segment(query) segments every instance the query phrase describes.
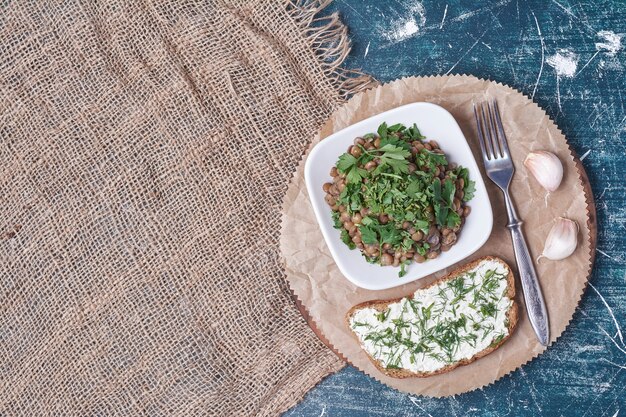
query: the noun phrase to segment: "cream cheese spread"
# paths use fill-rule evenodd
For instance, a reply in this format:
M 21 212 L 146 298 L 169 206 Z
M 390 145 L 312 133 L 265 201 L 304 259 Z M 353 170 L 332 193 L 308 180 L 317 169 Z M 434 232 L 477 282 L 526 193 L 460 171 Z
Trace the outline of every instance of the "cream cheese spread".
M 415 292 L 413 296 L 391 304 L 383 312 L 372 308 L 364 308 L 357 311 L 351 316 L 349 323 L 365 350 L 386 369 L 402 369 L 414 372 L 433 372 L 462 360 L 467 359 L 501 341 L 509 333 L 507 313 L 513 301 L 506 296 L 508 269 L 501 261 L 485 260 L 475 267 L 456 277 Z

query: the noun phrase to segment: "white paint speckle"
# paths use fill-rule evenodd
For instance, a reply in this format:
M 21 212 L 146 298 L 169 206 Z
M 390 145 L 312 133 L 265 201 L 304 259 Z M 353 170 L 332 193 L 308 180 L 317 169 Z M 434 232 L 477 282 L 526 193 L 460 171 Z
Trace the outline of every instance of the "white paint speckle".
M 596 51 L 591 57 L 583 66 L 580 70 L 576 75 L 580 74 L 589 64 L 599 53 L 601 51 Z M 585 93 L 588 94 L 588 90 L 585 90 Z
M 426 15 L 424 6 L 420 2 L 416 2 L 407 9 L 407 15 L 394 23 L 391 30 L 383 33 L 383 37 L 392 42 L 399 42 L 415 36 L 426 23 Z
M 543 70 L 544 64 L 545 47 L 545 43 L 542 35 L 538 21 L 532 9 L 531 12 L 535 21 L 537 29 L 539 40 L 540 38 L 541 50 L 541 63 L 537 79 L 534 86 L 532 95 L 530 99 L 534 99 L 535 94 L 537 90 L 539 82 L 541 78 Z
M 620 71 L 622 70 L 622 66 L 619 59 L 610 59 L 604 60 L 604 59 L 600 61 L 599 66 L 601 69 L 612 70 Z
M 417 407 L 422 411 L 426 413 L 429 417 L 434 417 L 424 409 L 420 404 L 421 400 L 419 398 L 411 396 L 409 396 L 410 401 Z
M 576 73 L 577 66 L 579 58 L 575 53 L 569 50 L 565 49 L 559 49 L 556 54 L 550 56 L 546 59 L 546 63 L 555 69 L 557 77 L 561 77 L 564 76 L 569 78 L 573 77 Z
M 595 345 L 585 345 L 576 348 L 576 352 L 577 354 L 589 352 L 602 352 L 606 350 L 605 346 Z
M 440 29 L 442 29 L 446 18 L 448 7 L 447 3 L 446 5 L 443 16 L 442 20 L 440 24 Z
M 400 29 L 393 33 L 393 38 L 400 40 L 411 36 L 415 34 L 419 31 L 419 27 L 417 23 L 414 19 L 410 19 L 405 21 L 404 25 L 401 26 Z
M 622 48 L 621 42 L 622 34 L 616 34 L 613 32 L 604 30 L 597 33 L 597 37 L 603 38 L 603 42 L 596 42 L 595 44 L 597 51 L 605 51 L 608 55 L 613 56 Z
M 369 41 L 368 43 L 365 50 L 364 57 L 364 58 L 367 57 L 369 51 L 370 43 Z
M 470 53 L 473 49 L 482 39 L 490 28 L 489 25 L 487 28 L 481 35 L 470 47 L 470 48 L 465 51 L 457 61 L 445 74 L 446 75 L 450 74 L 455 67 L 464 59 L 466 55 Z
M 620 325 L 615 316 L 612 309 L 606 300 L 601 293 L 597 290 L 593 284 L 589 282 L 588 284 L 596 293 L 600 298 L 603 303 L 607 309 L 616 327 L 617 335 L 620 341 L 623 346 L 626 346 L 621 329 Z
M 580 158 L 580 161 L 582 161 L 591 153 L 591 149 L 587 150 Z

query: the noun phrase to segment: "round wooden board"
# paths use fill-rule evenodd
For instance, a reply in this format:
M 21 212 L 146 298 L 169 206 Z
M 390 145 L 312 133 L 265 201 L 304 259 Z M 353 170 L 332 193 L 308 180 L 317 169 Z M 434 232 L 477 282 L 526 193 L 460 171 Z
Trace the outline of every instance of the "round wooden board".
M 538 257 L 555 217 L 563 216 L 573 219 L 580 225 L 579 249 L 566 260 L 558 262 L 544 261 L 536 265 L 550 317 L 551 344 L 560 336 L 569 323 L 586 287 L 594 261 L 597 236 L 596 212 L 591 188 L 583 166 L 572 150 L 563 134 L 545 112 L 520 92 L 498 83 L 469 76 L 437 76 L 400 79 L 357 95 L 334 113 L 322 127 L 312 146 L 332 133 L 378 113 L 412 102 L 426 101 L 441 105 L 455 117 L 471 147 L 476 159 L 480 161 L 471 103 L 494 98 L 499 101 L 516 171 L 511 188 L 521 218 L 525 220 L 524 230 L 532 253 Z M 292 180 L 284 200 L 281 233 L 281 246 L 287 277 L 297 307 L 319 338 L 342 359 L 383 383 L 408 393 L 438 397 L 459 394 L 488 385 L 533 359 L 546 350 L 537 341 L 527 316 L 523 314 L 511 339 L 500 348 L 480 360 L 447 373 L 424 379 L 399 380 L 380 373 L 362 350 L 345 324 L 345 314 L 352 305 L 373 299 L 391 299 L 404 296 L 444 275 L 446 270 L 430 275 L 417 282 L 374 293 L 354 286 L 344 279 L 332 259 L 322 238 L 305 189 L 302 162 Z M 488 242 L 477 252 L 468 256 L 464 263 L 481 256 L 494 255 L 504 259 L 516 272 L 516 267 L 509 233 L 504 226 L 507 220 L 501 193 L 491 181 L 486 181 L 494 213 L 494 228 Z M 548 196 L 523 166 L 523 159 L 531 150 L 549 149 L 561 159 L 565 168 L 564 179 L 558 191 Z M 523 310 L 525 305 L 517 278 L 517 299 Z
M 592 248 L 591 259 L 592 271 L 595 260 L 597 241 L 597 222 L 595 202 L 590 182 L 581 160 L 576 155 L 574 160 L 579 171 L 583 182 L 584 191 L 587 199 L 589 215 L 587 223 L 590 231 L 590 239 Z M 309 326 L 321 341 L 341 359 L 350 365 L 352 363 L 332 345 L 319 329 L 310 316 L 306 308 L 302 304 L 291 288 L 290 289 L 292 298 L 297 308 Z

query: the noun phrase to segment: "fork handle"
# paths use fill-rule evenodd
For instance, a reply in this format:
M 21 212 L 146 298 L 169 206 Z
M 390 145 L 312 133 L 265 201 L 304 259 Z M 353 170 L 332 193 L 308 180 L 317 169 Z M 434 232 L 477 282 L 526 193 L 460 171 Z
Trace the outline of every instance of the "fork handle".
M 518 219 L 511 199 L 507 191 L 505 194 L 505 203 L 509 220 L 507 227 L 510 231 L 512 239 L 515 256 L 523 291 L 528 316 L 539 341 L 542 345 L 547 346 L 549 342 L 549 325 L 547 311 L 541 289 L 529 250 L 521 227 L 523 222 Z

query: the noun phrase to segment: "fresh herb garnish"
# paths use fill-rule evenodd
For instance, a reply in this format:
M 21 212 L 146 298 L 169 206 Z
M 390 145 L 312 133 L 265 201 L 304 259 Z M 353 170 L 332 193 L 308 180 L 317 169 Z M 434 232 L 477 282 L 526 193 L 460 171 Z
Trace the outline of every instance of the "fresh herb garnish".
M 491 345 L 492 346 L 494 346 L 501 342 L 504 339 L 505 335 L 503 332 L 502 334 L 500 334 L 496 337 L 494 339 Z
M 387 309 L 376 314 L 376 318 L 381 322 L 384 322 L 387 318 L 391 310 Z
M 478 351 L 497 345 L 508 335 L 509 320 L 500 313 L 500 299 L 507 296 L 500 289 L 506 288 L 507 274 L 492 269 L 482 272 L 471 271 L 439 284 L 437 289 L 425 298 L 405 298 L 400 301 L 400 308 L 389 306 L 383 311 L 375 312 L 374 316 L 379 324 L 372 326 L 364 322 L 352 321 L 352 327 L 368 344 L 374 357 L 379 359 L 387 369 L 397 369 L 406 367 L 406 363 L 414 364 L 426 358 L 434 359 L 443 366 L 471 357 L 472 353 L 466 353 L 468 348 Z M 480 300 L 474 311 L 465 309 L 473 299 Z M 432 295 L 436 301 L 430 303 Z M 429 300 L 428 304 L 424 304 L 424 299 Z
M 464 180 L 464 189 L 463 187 L 464 194 L 463 201 L 465 202 L 469 201 L 473 198 L 475 191 L 475 182 L 469 179 L 469 172 L 467 168 L 462 167 L 458 167 L 455 171 L 456 175 Z
M 333 223 L 333 227 L 337 229 L 341 229 L 343 225 L 343 224 L 340 219 L 340 215 L 339 212 L 333 212 L 332 215 Z
M 367 171 L 365 169 L 358 167 L 358 159 L 350 154 L 346 153 L 341 155 L 337 163 L 337 168 L 340 173 L 345 173 L 348 183 L 356 183 L 358 182 L 367 175 Z
M 484 304 L 480 307 L 480 311 L 483 316 L 493 317 L 496 315 L 497 311 L 497 306 L 495 303 L 491 302 L 491 303 Z
M 401 269 L 399 273 L 399 277 L 401 277 L 405 276 L 407 272 L 406 269 L 407 265 L 411 262 L 409 261 L 404 261 L 403 263 L 402 261 L 400 265 Z
M 415 124 L 409 128 L 400 123 L 389 125 L 383 122 L 375 133 L 369 133 L 356 140 L 349 150 L 338 158 L 334 182 L 326 184 L 327 201 L 333 208 L 333 223 L 336 228 L 349 230 L 349 236 L 342 232 L 341 239 L 351 248 L 360 247 L 368 263 L 400 266 L 399 276 L 405 275 L 409 265 L 416 254 L 429 259 L 436 257 L 443 249 L 440 244 L 430 245 L 426 241 L 435 228 L 440 237 L 444 228 L 454 229 L 454 233 L 458 233 L 462 220 L 461 212 L 462 204 L 472 198 L 475 184 L 469 178 L 468 170 L 460 166 L 455 167 L 449 163 L 445 155 L 434 141 L 427 142 Z M 344 213 L 359 220 L 343 222 L 340 219 Z M 449 247 L 457 240 L 452 239 Z
M 433 182 L 432 186 L 432 190 L 434 201 L 434 207 L 437 224 L 441 226 L 453 228 L 460 223 L 460 217 L 453 209 L 453 200 L 456 189 L 453 181 L 449 179 L 444 180 L 443 188 L 440 181 Z

